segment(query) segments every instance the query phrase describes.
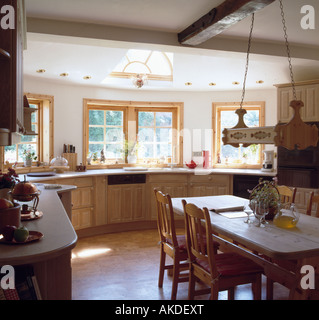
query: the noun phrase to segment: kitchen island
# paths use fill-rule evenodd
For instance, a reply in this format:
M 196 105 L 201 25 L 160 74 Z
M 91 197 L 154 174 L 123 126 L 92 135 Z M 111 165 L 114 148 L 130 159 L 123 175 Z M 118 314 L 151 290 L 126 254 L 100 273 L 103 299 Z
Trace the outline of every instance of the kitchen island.
M 76 246 L 77 240 L 77 236 L 71 223 L 70 217 L 67 212 L 69 207 L 67 199 L 71 199 L 70 194 L 77 187 L 66 185 L 58 189 L 46 190 L 42 184 L 36 186 L 40 192 L 38 211 L 43 212 L 43 216 L 36 220 L 28 221 L 24 221 L 20 224 L 27 226 L 28 230 L 41 232 L 44 236 L 40 241 L 21 244 L 7 244 L 1 243 L 0 254 L 0 266 L 5 265 L 10 265 L 14 266 L 21 265 L 31 265 L 33 269 L 38 282 L 42 298 L 46 300 L 70 300 L 72 297 L 71 255 L 71 250 Z M 65 208 L 62 201 L 64 201 L 67 210 Z

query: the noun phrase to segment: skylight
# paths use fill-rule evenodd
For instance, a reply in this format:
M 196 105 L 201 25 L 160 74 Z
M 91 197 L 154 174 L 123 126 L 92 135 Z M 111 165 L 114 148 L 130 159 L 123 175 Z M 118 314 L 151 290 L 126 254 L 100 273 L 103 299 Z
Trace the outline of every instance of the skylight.
M 149 80 L 154 80 L 173 81 L 173 53 L 145 50 L 130 49 L 114 69 L 110 76 L 114 77 L 123 78 L 131 78 L 132 75 L 143 74 L 147 75 Z

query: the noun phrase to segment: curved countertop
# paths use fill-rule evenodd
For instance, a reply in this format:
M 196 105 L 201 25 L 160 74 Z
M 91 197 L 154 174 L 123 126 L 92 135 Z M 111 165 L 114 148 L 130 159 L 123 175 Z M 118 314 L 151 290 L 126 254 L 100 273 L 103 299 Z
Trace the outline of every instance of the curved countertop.
M 60 199 L 58 193 L 70 191 L 77 187 L 71 186 L 63 186 L 59 189 L 55 189 L 51 190 L 45 189 L 43 185 L 39 184 L 37 186 L 41 193 L 39 199 L 39 203 L 38 210 L 43 212 L 43 216 L 39 219 L 31 221 L 23 221 L 21 224 L 26 226 L 30 231 L 38 231 L 44 234 L 44 236 L 41 240 L 24 244 L 0 244 L 0 265 L 14 265 L 34 263 L 53 258 L 71 250 L 76 245 L 77 239 L 77 234 L 76 234 Z

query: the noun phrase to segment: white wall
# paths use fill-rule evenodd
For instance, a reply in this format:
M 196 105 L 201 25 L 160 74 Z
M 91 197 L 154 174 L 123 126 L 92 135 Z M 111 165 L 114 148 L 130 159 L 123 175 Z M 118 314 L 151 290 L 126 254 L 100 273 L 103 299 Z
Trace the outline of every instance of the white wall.
M 192 155 L 192 151 L 211 150 L 211 144 L 210 135 L 208 130 L 212 128 L 212 102 L 238 102 L 241 98 L 241 91 L 183 92 L 171 92 L 149 91 L 141 89 L 131 90 L 121 90 L 69 85 L 46 81 L 41 81 L 33 78 L 25 77 L 24 82 L 24 90 L 29 93 L 50 95 L 54 96 L 54 140 L 55 144 L 54 151 L 54 156 L 61 155 L 63 144 L 72 144 L 76 146 L 76 151 L 78 154 L 78 164 L 82 161 L 83 98 L 94 99 L 140 101 L 184 102 L 184 126 L 185 130 L 184 139 L 184 160 L 189 161 Z M 245 101 L 266 101 L 266 125 L 275 125 L 277 122 L 277 107 L 276 88 L 269 90 L 246 90 Z

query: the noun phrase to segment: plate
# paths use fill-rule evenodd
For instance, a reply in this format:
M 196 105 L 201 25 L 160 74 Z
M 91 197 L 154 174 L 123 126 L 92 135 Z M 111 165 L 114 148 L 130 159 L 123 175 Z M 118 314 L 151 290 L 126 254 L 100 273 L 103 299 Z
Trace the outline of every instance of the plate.
M 3 239 L 0 240 L 0 243 L 4 244 L 17 245 L 21 245 L 36 241 L 37 241 L 43 238 L 44 235 L 40 232 L 36 231 L 29 231 L 29 235 L 26 241 L 24 242 L 18 242 L 14 240 L 10 241 L 7 241 Z
M 35 172 L 31 173 L 28 173 L 27 176 L 32 177 L 47 177 L 54 176 L 57 174 L 54 172 Z
M 42 211 L 38 211 L 35 213 L 33 212 L 26 214 L 21 213 L 21 221 L 29 221 L 39 219 L 43 216 L 43 212 Z

